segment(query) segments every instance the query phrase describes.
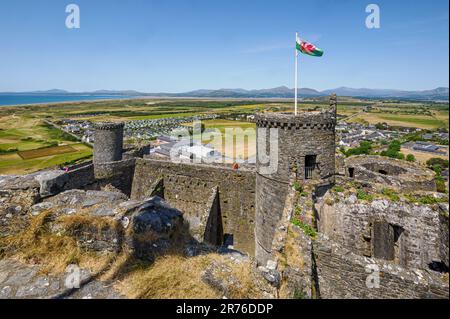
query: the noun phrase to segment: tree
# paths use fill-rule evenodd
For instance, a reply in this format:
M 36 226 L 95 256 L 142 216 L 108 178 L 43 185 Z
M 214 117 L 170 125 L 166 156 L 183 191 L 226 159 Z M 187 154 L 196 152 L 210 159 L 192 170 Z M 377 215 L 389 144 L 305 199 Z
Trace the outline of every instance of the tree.
M 430 158 L 426 163 L 429 168 L 433 168 L 434 165 L 439 165 L 442 167 L 440 168 L 445 168 L 449 167 L 449 161 L 445 159 L 439 158 Z
M 432 166 L 432 170 L 439 176 L 441 176 L 442 170 L 442 169 L 441 165 L 437 164 L 436 164 Z
M 393 140 L 389 146 L 389 150 L 390 149 L 394 151 L 399 152 L 401 148 L 401 142 L 397 140 Z
M 375 128 L 379 130 L 384 130 L 388 129 L 388 127 L 387 123 L 377 123 L 376 125 L 375 123 Z
M 393 140 L 389 145 L 387 150 L 380 153 L 380 155 L 392 158 L 399 159 L 403 159 L 405 158 L 404 154 L 400 153 L 401 147 L 401 142 L 397 140 Z
M 346 151 L 345 154 L 348 157 L 357 155 L 361 155 L 365 154 L 366 155 L 370 154 L 372 150 L 372 146 L 371 142 L 367 141 L 362 141 L 360 144 L 360 146 L 356 148 L 352 148 Z
M 415 162 L 416 160 L 414 155 L 412 154 L 408 154 L 406 158 L 407 161 L 410 162 Z

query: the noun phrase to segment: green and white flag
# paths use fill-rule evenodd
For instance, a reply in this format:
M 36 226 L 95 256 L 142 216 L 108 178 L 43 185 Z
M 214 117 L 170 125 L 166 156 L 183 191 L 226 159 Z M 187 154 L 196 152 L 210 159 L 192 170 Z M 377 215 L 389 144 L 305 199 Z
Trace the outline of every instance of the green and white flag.
M 303 41 L 297 38 L 296 45 L 297 50 L 304 54 L 317 57 L 321 57 L 323 55 L 324 51 L 318 48 L 314 45 L 310 43 Z

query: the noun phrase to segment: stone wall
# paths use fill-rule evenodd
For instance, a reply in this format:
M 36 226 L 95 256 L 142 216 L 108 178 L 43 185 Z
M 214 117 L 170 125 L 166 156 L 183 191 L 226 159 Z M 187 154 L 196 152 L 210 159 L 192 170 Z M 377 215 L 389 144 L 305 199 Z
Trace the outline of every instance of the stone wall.
M 71 170 L 67 172 L 61 171 L 51 171 L 43 172 L 36 177 L 36 179 L 40 185 L 40 196 L 45 197 L 52 196 L 64 191 L 74 189 L 81 189 L 87 186 L 95 183 L 94 170 L 93 164 L 88 164 Z
M 223 244 L 223 232 L 222 219 L 220 207 L 220 203 L 219 192 L 218 187 L 215 187 L 212 192 L 212 194 L 208 200 L 206 206 L 205 216 L 209 217 L 207 218 L 205 225 L 204 233 L 202 241 L 217 246 Z
M 289 191 L 289 184 L 292 174 L 296 174 L 294 179 L 305 182 L 312 182 L 325 185 L 334 183 L 335 175 L 335 127 L 336 121 L 334 109 L 310 112 L 301 112 L 297 115 L 281 113 L 261 113 L 256 115 L 257 131 L 257 172 L 256 183 L 257 187 L 256 202 L 256 254 L 258 264 L 264 265 L 271 257 L 271 248 L 276 225 L 280 220 L 284 207 L 286 198 Z M 273 171 L 265 172 L 266 164 L 261 162 L 260 153 L 269 155 L 270 148 L 275 148 L 278 152 L 276 158 L 277 162 Z M 278 134 L 278 145 L 271 143 L 271 135 L 275 129 Z M 311 168 L 307 170 L 307 166 Z
M 193 221 L 198 220 L 200 224 L 211 211 L 220 212 L 221 221 L 224 235 L 232 235 L 235 248 L 253 255 L 254 249 L 255 193 L 255 172 L 247 170 L 235 170 L 215 166 L 175 163 L 150 159 L 138 159 L 136 163 L 135 175 L 131 195 L 132 199 L 143 199 L 151 195 L 154 190 L 156 181 L 163 179 L 164 198 L 169 204 L 183 212 L 186 219 Z M 212 199 L 216 186 L 218 191 L 218 199 Z M 215 204 L 218 209 L 213 209 Z
M 347 299 L 356 298 L 379 299 L 417 299 L 436 298 L 449 299 L 448 279 L 446 280 L 438 273 L 420 270 L 408 270 L 402 267 L 378 260 L 356 255 L 334 243 L 331 238 L 320 236 L 314 243 L 314 256 L 318 277 L 317 293 L 321 299 Z M 379 287 L 370 275 L 374 275 L 375 269 L 379 269 Z
M 394 189 L 400 190 L 403 192 L 411 192 L 420 190 L 427 191 L 436 191 L 435 175 L 434 172 L 421 166 L 418 164 L 390 158 L 378 156 L 356 156 L 345 159 L 346 171 L 346 176 L 364 182 L 378 183 Z
M 428 269 L 431 262 L 441 262 L 440 246 L 443 240 L 440 235 L 440 211 L 431 205 L 419 205 L 406 202 L 394 202 L 384 199 L 380 199 L 369 202 L 358 200 L 355 195 L 344 195 L 340 193 L 336 194 L 329 192 L 318 206 L 318 215 L 317 222 L 319 232 L 328 236 L 330 240 L 359 255 L 392 260 L 399 265 L 410 268 Z
M 339 152 L 336 152 L 335 157 L 335 165 L 336 174 L 339 175 L 344 176 L 346 175 L 345 160 L 345 155 Z
M 94 168 L 95 176 L 96 180 L 100 187 L 102 187 L 106 185 L 110 185 L 116 188 L 125 194 L 129 196 L 131 195 L 131 191 L 134 175 L 136 159 L 133 158 L 115 162 L 103 163 L 95 163 Z
M 448 271 L 449 265 L 449 220 L 448 207 L 447 205 L 446 209 L 442 210 L 439 217 L 440 223 L 440 230 L 439 235 L 441 240 L 440 249 L 440 255 L 442 263 L 446 266 Z
M 123 150 L 122 159 L 127 159 L 134 158 L 139 157 L 137 158 L 142 158 L 150 153 L 151 146 L 150 145 L 138 146 L 130 145 L 126 145 Z
M 285 200 L 289 192 L 289 184 L 283 183 L 278 181 L 265 178 L 257 174 L 256 179 L 257 188 L 258 190 L 256 194 L 257 214 L 255 232 L 256 239 L 255 254 L 257 256 L 259 264 L 264 265 L 272 258 L 272 246 L 277 226 L 281 220 L 285 205 Z

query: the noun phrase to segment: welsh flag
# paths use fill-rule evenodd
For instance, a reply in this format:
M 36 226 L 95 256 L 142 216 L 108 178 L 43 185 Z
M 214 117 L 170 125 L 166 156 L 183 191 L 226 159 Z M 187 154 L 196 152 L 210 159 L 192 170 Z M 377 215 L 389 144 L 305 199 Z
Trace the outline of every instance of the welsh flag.
M 301 40 L 297 38 L 296 45 L 297 50 L 304 54 L 317 57 L 321 57 L 323 55 L 323 51 L 312 44 Z

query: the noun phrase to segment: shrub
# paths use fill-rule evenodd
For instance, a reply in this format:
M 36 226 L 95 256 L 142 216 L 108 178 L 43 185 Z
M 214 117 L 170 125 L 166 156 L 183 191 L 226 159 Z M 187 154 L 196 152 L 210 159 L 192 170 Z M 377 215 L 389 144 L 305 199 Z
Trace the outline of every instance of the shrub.
M 430 158 L 426 163 L 429 168 L 431 168 L 435 165 L 439 165 L 442 167 L 440 168 L 445 168 L 449 167 L 449 161 L 445 159 L 439 158 Z
M 439 203 L 448 202 L 448 198 L 437 198 L 431 195 L 415 196 L 417 195 L 406 195 L 405 197 L 411 202 L 418 203 L 426 205 L 438 204 Z
M 389 128 L 387 123 L 378 123 L 375 125 L 376 129 L 381 130 L 385 130 Z
M 303 193 L 303 187 L 299 181 L 294 181 L 292 187 L 293 185 L 293 189 L 296 191 L 301 193 L 302 191 Z
M 386 196 L 392 201 L 396 202 L 400 199 L 397 193 L 393 190 L 388 188 L 384 188 L 382 191 L 382 194 Z
M 407 161 L 410 162 L 415 162 L 416 160 L 414 155 L 412 154 L 408 154 L 406 158 Z
M 432 170 L 439 176 L 441 176 L 442 170 L 442 169 L 441 165 L 437 164 L 436 164 L 432 166 Z
M 344 154 L 348 157 L 358 155 L 368 155 L 371 153 L 372 149 L 372 143 L 368 141 L 362 141 L 359 147 L 355 148 L 348 149 Z
M 437 176 L 435 181 L 436 183 L 436 187 L 438 192 L 443 193 L 447 193 L 447 191 L 444 178 L 443 177 L 439 175 L 440 176 Z
M 292 224 L 302 229 L 305 234 L 312 239 L 315 239 L 317 235 L 317 233 L 315 229 L 310 225 L 298 219 L 295 218 L 291 220 Z
M 361 189 L 360 189 L 358 190 L 357 191 L 357 197 L 359 200 L 370 201 L 368 202 L 373 201 L 374 198 L 373 195 L 369 194 L 365 191 Z
M 301 197 L 306 197 L 310 194 L 309 193 L 305 191 L 301 191 L 300 194 Z
M 336 193 L 341 193 L 345 191 L 345 190 L 342 186 L 338 185 L 337 185 L 333 187 L 333 191 L 338 192 Z

